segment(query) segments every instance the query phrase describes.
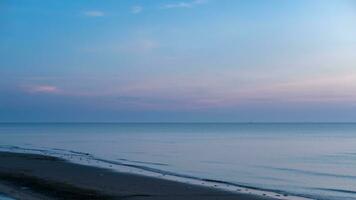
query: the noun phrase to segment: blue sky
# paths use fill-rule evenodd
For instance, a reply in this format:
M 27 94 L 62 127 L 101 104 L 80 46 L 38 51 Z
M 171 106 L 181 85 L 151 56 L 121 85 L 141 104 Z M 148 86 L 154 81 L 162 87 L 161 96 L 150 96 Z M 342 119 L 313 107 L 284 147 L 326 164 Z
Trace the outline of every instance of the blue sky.
M 0 8 L 0 121 L 118 121 L 140 122 L 145 121 L 209 121 L 228 122 L 323 121 L 356 121 L 356 2 L 352 0 L 302 0 L 298 1 L 286 0 L 155 0 L 104 0 L 61 0 L 1 0 Z

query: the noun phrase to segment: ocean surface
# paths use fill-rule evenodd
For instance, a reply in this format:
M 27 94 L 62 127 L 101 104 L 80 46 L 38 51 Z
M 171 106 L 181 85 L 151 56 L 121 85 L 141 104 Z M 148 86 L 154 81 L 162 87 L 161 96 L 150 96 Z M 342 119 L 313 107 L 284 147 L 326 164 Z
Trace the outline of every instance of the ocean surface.
M 0 150 L 13 151 L 23 151 L 53 155 L 74 160 L 90 165 L 99 165 L 105 163 L 107 167 L 123 167 L 141 172 L 165 175 L 172 177 L 179 177 L 229 185 L 276 192 L 280 194 L 301 196 L 314 199 L 337 200 L 356 200 L 356 124 L 346 123 L 304 123 L 272 123 L 268 124 L 250 123 L 179 123 L 129 124 L 102 124 L 98 123 L 84 124 L 8 124 L 2 123 L 0 127 Z
M 15 200 L 11 198 L 4 195 L 0 194 L 0 200 Z

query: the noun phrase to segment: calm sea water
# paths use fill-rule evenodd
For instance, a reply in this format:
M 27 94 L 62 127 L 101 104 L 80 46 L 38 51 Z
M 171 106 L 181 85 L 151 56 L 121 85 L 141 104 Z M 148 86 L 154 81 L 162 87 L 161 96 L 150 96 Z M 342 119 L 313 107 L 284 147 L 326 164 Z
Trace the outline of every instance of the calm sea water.
M 356 200 L 356 124 L 216 124 L 212 123 L 192 124 L 158 124 L 0 124 L 0 147 L 4 150 L 24 149 L 48 153 L 61 151 L 76 154 L 80 152 L 87 153 L 99 160 L 109 161 L 110 164 L 123 163 L 127 166 L 138 167 L 143 170 L 155 170 L 180 175 L 223 181 L 239 185 L 258 188 L 319 199 L 348 199 Z
M 0 194 L 0 200 L 15 200 L 11 198 L 4 195 Z

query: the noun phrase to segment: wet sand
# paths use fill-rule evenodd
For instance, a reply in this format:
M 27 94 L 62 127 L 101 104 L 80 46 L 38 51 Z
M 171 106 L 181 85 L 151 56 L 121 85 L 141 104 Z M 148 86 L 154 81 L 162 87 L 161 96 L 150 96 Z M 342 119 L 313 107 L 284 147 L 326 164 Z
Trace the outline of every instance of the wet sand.
M 233 193 L 211 188 L 187 184 L 150 177 L 124 173 L 115 172 L 110 170 L 99 168 L 74 164 L 58 158 L 47 156 L 28 154 L 0 152 L 0 192 L 16 199 L 22 199 L 31 200 L 44 199 L 119 199 L 142 200 L 218 200 L 267 200 L 272 198 L 246 194 Z

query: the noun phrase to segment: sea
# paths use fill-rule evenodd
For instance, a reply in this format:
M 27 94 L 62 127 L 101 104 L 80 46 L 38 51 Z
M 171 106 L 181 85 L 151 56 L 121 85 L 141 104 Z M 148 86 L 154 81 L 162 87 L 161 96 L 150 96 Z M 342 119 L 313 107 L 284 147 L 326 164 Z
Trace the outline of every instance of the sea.
M 129 173 L 135 173 L 169 179 L 223 189 L 259 193 L 265 195 L 273 195 L 282 199 L 297 198 L 328 200 L 356 200 L 356 124 L 352 123 L 0 123 L 0 151 L 8 151 L 30 153 L 35 153 L 60 157 L 72 162 L 108 168 Z
M 15 200 L 13 198 L 5 196 L 6 195 L 2 195 L 0 192 L 0 200 Z

